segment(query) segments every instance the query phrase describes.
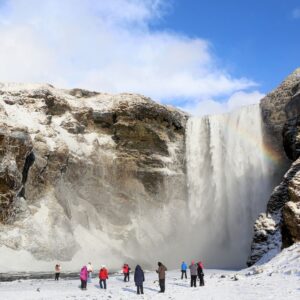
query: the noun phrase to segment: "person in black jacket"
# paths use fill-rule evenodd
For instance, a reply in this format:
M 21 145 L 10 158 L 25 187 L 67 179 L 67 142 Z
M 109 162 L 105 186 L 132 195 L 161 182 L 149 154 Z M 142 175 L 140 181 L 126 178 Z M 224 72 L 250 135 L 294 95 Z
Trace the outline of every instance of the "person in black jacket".
M 137 294 L 144 294 L 143 291 L 143 283 L 145 279 L 144 276 L 144 272 L 140 266 L 141 265 L 137 265 L 135 269 L 134 276 L 134 280 L 137 287 Z
M 198 271 L 198 276 L 200 280 L 200 286 L 204 286 L 204 275 L 203 268 L 203 264 L 202 262 L 198 262 L 197 273 Z

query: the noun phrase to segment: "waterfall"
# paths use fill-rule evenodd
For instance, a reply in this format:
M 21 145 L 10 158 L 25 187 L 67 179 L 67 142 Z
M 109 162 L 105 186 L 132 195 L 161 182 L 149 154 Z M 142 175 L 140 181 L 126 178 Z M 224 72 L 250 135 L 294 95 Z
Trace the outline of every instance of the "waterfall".
M 253 227 L 254 222 L 259 213 L 263 212 L 272 189 L 271 176 L 274 163 L 266 153 L 263 141 L 261 118 L 259 105 L 252 105 L 226 114 L 201 117 L 193 117 L 189 119 L 187 126 L 186 151 L 187 155 L 188 201 L 189 216 L 194 238 L 193 247 L 197 248 L 197 255 L 203 259 L 210 267 L 240 267 L 245 265 L 249 253 Z

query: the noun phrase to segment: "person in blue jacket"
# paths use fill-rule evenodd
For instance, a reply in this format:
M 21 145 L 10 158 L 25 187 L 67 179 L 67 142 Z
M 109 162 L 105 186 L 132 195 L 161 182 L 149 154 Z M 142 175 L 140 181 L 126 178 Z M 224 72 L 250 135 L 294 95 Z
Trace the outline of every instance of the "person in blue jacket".
M 182 275 L 181 273 L 181 278 L 182 280 L 185 274 L 185 276 L 186 280 L 187 278 L 187 264 L 183 261 L 181 265 L 181 271 Z
M 144 274 L 144 272 L 140 266 L 141 265 L 137 265 L 135 269 L 134 276 L 135 285 L 137 286 L 137 294 L 144 294 L 143 291 L 143 283 L 145 279 Z

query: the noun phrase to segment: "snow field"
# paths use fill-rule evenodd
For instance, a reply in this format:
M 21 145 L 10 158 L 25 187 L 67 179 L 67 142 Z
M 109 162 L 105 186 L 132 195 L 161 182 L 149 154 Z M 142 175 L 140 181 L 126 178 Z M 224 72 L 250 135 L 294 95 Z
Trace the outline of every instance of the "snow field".
M 107 282 L 108 290 L 100 290 L 97 278 L 93 278 L 92 283 L 88 283 L 87 291 L 83 291 L 79 288 L 80 284 L 80 280 L 60 280 L 58 283 L 53 280 L 28 280 L 0 283 L 0 299 L 6 300 L 21 299 L 27 300 L 74 299 L 72 300 L 89 299 L 93 300 L 102 299 L 168 299 L 225 299 L 223 300 L 242 299 L 300 299 L 300 277 L 296 275 L 289 275 L 278 273 L 272 275 L 261 273 L 257 275 L 247 275 L 239 273 L 219 270 L 206 270 L 205 277 L 205 286 L 201 287 L 191 288 L 189 279 L 180 280 L 180 271 L 173 271 L 167 272 L 166 289 L 166 294 L 159 294 L 158 282 L 156 273 L 150 272 L 145 274 L 144 295 L 137 295 L 135 286 L 133 282 L 133 275 L 130 282 L 123 282 L 123 276 L 119 275 L 115 275 L 110 277 Z

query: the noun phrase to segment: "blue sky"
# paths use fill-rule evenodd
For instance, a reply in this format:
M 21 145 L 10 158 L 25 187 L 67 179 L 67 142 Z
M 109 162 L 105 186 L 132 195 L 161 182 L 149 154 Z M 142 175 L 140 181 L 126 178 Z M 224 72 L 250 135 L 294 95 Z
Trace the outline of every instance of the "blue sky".
M 260 0 L 245 1 L 221 0 L 202 1 L 182 0 L 45 0 L 0 0 L 0 81 L 29 82 L 48 82 L 58 87 L 69 88 L 78 87 L 111 93 L 126 92 L 141 93 L 163 103 L 171 104 L 198 115 L 224 112 L 246 104 L 255 103 L 297 67 L 300 47 L 299 39 L 300 17 L 300 1 Z
M 250 1 L 232 0 L 212 0 L 208 1 L 198 0 L 173 0 L 173 6 L 160 24 L 156 26 L 162 28 L 166 27 L 178 32 L 194 37 L 200 37 L 209 40 L 213 46 L 213 51 L 226 69 L 236 76 L 245 76 L 251 78 L 260 84 L 260 91 L 268 92 L 279 84 L 285 76 L 300 66 L 299 58 L 300 48 L 299 34 L 300 24 L 300 0 L 254 0 Z

